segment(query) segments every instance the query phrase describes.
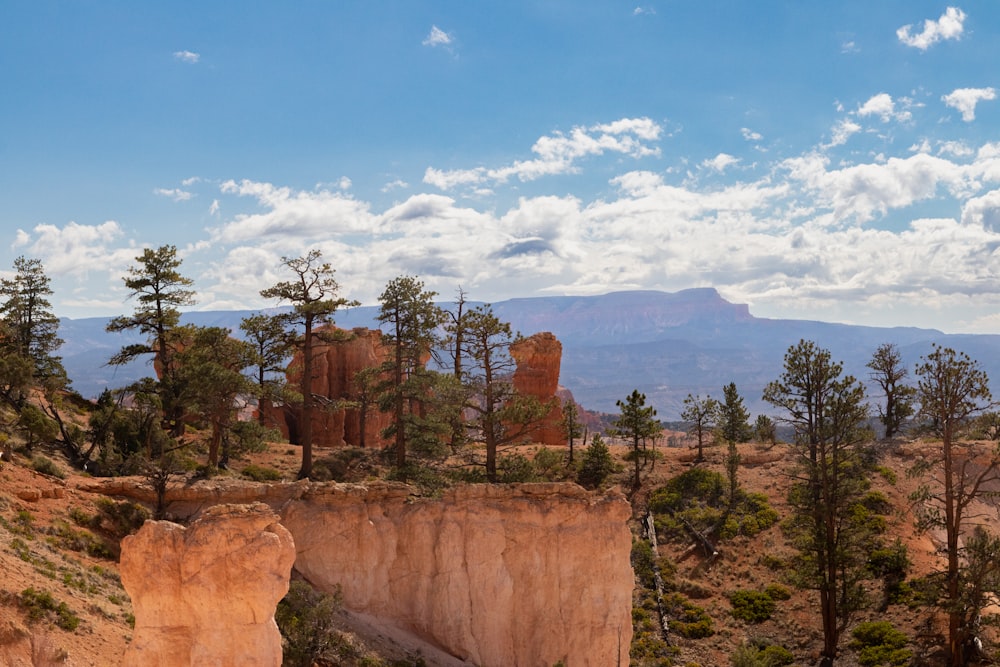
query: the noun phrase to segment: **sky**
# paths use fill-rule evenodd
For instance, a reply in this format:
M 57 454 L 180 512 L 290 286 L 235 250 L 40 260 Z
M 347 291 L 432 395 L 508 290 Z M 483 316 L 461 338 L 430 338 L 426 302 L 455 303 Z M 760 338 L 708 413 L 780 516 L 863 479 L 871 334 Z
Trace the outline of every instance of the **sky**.
M 41 259 L 50 280 L 55 314 L 71 318 L 124 314 L 135 308 L 121 280 L 143 248 L 174 244 L 203 310 L 264 308 L 259 291 L 289 277 L 281 262 L 318 248 L 335 270 L 343 297 L 374 306 L 387 282 L 400 275 L 416 276 L 448 302 L 462 289 L 472 300 L 712 287 L 756 316 L 940 329 L 947 332 L 1000 333 L 1000 2 L 977 0 L 954 5 L 916 0 L 815 2 L 718 0 L 433 2 L 399 1 L 187 2 L 0 0 L 0 273 L 8 276 L 17 256 Z

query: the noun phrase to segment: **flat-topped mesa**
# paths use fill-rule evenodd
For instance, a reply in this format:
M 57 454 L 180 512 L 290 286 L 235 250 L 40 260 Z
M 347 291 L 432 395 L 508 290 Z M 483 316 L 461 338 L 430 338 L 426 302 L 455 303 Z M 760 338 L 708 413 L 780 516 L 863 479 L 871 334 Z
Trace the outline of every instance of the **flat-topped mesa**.
M 329 592 L 340 588 L 345 609 L 373 622 L 380 632 L 416 638 L 457 658 L 457 663 L 494 667 L 564 664 L 578 667 L 628 664 L 631 635 L 631 596 L 634 583 L 630 560 L 629 504 L 617 490 L 598 496 L 572 484 L 470 485 L 446 491 L 440 499 L 414 499 L 403 485 L 382 483 L 367 485 L 312 485 L 300 500 L 290 502 L 282 511 L 282 522 L 293 534 L 297 553 L 295 567 L 310 583 Z
M 532 433 L 531 439 L 548 446 L 561 446 L 567 442 L 561 424 L 563 416 L 560 402 L 556 397 L 559 380 L 562 352 L 562 344 L 550 331 L 534 334 L 515 343 L 510 346 L 510 353 L 516 364 L 513 380 L 514 387 L 519 393 L 535 397 L 544 403 L 551 402 L 552 407 L 547 415 L 543 418 L 541 427 Z
M 166 521 L 149 521 L 135 534 L 123 539 L 120 569 L 122 583 L 131 598 L 135 614 L 134 635 L 122 661 L 123 667 L 192 667 L 198 665 L 237 665 L 253 667 L 278 667 L 282 661 L 281 635 L 274 620 L 276 605 L 287 592 L 295 551 L 289 531 L 279 524 L 276 512 L 260 503 L 249 505 L 218 505 L 207 510 L 188 528 Z
M 391 416 L 379 411 L 370 397 L 364 407 L 363 389 L 357 381 L 357 373 L 362 370 L 380 366 L 387 358 L 388 350 L 382 343 L 382 332 L 361 327 L 349 331 L 332 327 L 319 329 L 317 334 L 330 333 L 330 340 L 317 340 L 314 350 L 314 374 L 312 393 L 319 398 L 319 409 L 313 411 L 313 444 L 318 447 L 337 447 L 350 446 L 381 447 L 386 444 L 380 434 L 389 424 Z M 300 408 L 293 406 L 272 406 L 265 404 L 262 408 L 266 422 L 277 426 L 286 438 L 295 444 L 300 428 Z M 300 352 L 293 357 L 286 373 L 287 380 L 296 386 L 301 378 L 302 358 Z

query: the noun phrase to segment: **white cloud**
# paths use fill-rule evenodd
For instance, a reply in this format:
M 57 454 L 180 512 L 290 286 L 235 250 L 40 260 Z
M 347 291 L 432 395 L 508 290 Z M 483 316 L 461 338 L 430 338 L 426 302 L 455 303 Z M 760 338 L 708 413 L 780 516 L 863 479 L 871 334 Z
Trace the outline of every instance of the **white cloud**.
M 845 144 L 851 136 L 861 130 L 861 126 L 849 119 L 843 119 L 831 129 L 831 140 L 829 146 L 837 146 Z
M 348 177 L 344 176 L 339 179 L 337 186 L 338 188 L 345 191 L 348 190 L 352 187 L 352 180 Z
M 924 21 L 922 30 L 915 34 L 911 32 L 912 24 L 906 25 L 898 29 L 896 33 L 899 41 L 906 45 L 924 51 L 937 42 L 950 39 L 960 39 L 963 33 L 966 14 L 960 9 L 956 7 L 948 7 L 937 21 L 928 19 Z
M 409 187 L 409 184 L 407 182 L 400 179 L 397 179 L 387 183 L 381 188 L 381 192 L 386 193 L 398 189 L 404 189 Z
M 879 93 L 868 100 L 858 108 L 857 115 L 863 117 L 875 115 L 883 122 L 887 122 L 891 120 L 903 121 L 907 121 L 911 119 L 911 113 L 905 110 L 899 111 L 896 110 L 896 104 L 888 93 Z
M 177 202 L 190 200 L 194 196 L 191 192 L 179 189 L 174 189 L 156 188 L 153 192 L 157 195 L 167 197 Z
M 841 52 L 846 54 L 851 53 L 859 53 L 860 49 L 854 40 L 848 40 L 841 43 Z
M 651 6 L 638 6 L 634 8 L 633 13 L 634 16 L 643 15 L 655 15 L 656 13 L 655 8 Z
M 200 60 L 200 54 L 198 53 L 186 50 L 178 51 L 173 53 L 173 57 L 177 60 L 189 64 L 197 64 Z
M 748 141 L 759 141 L 763 139 L 763 136 L 758 132 L 757 132 L 745 127 L 741 129 L 741 133 L 744 139 Z
M 29 233 L 19 230 L 17 235 L 20 245 L 27 247 L 31 255 L 41 259 L 48 274 L 53 276 L 66 275 L 80 276 L 92 271 L 112 271 L 119 270 L 132 260 L 136 253 L 134 248 L 116 248 L 112 245 L 125 235 L 117 221 L 108 221 L 98 225 L 82 225 L 71 221 L 63 227 L 47 224 L 36 225 Z
M 476 167 L 471 169 L 449 170 L 440 170 L 430 167 L 426 169 L 423 182 L 445 190 L 461 186 L 476 185 L 488 182 L 503 183 L 514 177 L 522 181 L 535 180 L 543 176 L 575 172 L 578 159 L 614 152 L 636 158 L 660 155 L 660 149 L 648 143 L 658 140 L 662 132 L 662 127 L 648 118 L 624 118 L 607 124 L 600 124 L 588 127 L 576 127 L 567 135 L 560 132 L 539 138 L 530 149 L 539 157 L 531 160 L 517 161 L 511 165 L 497 168 Z
M 232 180 L 223 183 L 220 188 L 223 193 L 253 198 L 264 211 L 259 213 L 237 215 L 233 220 L 211 231 L 214 239 L 230 243 L 246 241 L 265 236 L 273 243 L 287 247 L 301 247 L 301 241 L 317 235 L 375 231 L 375 218 L 369 212 L 367 203 L 360 202 L 342 193 L 323 189 L 308 191 L 295 191 L 287 187 L 278 187 L 268 183 L 244 180 L 238 183 Z
M 427 37 L 422 41 L 422 45 L 432 47 L 449 47 L 453 42 L 453 36 L 437 27 L 436 25 L 433 25 Z
M 215 216 L 219 214 L 220 208 L 220 203 L 218 199 L 214 199 L 211 204 L 209 208 L 209 214 Z
M 715 171 L 721 173 L 731 166 L 737 164 L 740 160 L 732 155 L 724 153 L 720 153 L 713 158 L 704 160 L 701 164 L 704 167 Z
M 988 101 L 996 99 L 996 92 L 994 88 L 989 87 L 987 88 L 963 88 L 957 89 L 941 98 L 947 106 L 954 108 L 960 112 L 965 122 L 972 122 L 975 118 L 975 111 L 977 104 L 981 101 Z

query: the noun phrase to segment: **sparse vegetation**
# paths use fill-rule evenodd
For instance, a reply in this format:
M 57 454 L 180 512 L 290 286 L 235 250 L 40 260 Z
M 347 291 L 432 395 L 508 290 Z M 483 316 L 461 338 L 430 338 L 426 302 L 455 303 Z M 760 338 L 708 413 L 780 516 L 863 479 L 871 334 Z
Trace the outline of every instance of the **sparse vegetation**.
M 58 601 L 47 591 L 38 591 L 30 587 L 21 592 L 20 604 L 27 612 L 29 620 L 36 621 L 47 619 L 52 621 L 57 627 L 70 632 L 75 630 L 80 624 L 80 619 L 68 606 L 65 602 Z

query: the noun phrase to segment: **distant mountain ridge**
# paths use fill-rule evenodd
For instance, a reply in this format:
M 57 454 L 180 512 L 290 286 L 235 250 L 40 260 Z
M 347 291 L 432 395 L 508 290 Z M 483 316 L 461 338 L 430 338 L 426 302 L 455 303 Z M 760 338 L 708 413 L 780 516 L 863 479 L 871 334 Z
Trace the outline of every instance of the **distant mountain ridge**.
M 960 349 L 979 361 L 991 378 L 1000 379 L 1000 335 L 949 335 L 933 329 L 868 327 L 800 320 L 754 318 L 747 305 L 727 302 L 711 287 L 669 293 L 656 291 L 626 291 L 597 296 L 562 296 L 518 298 L 492 304 L 497 316 L 525 335 L 550 330 L 563 344 L 561 384 L 571 390 L 579 403 L 592 410 L 616 412 L 615 402 L 636 389 L 644 393 L 663 419 L 677 419 L 688 393 L 721 397 L 723 385 L 734 381 L 752 414 L 774 411 L 759 400 L 765 384 L 779 377 L 787 348 L 804 338 L 830 350 L 835 360 L 844 362 L 845 372 L 867 381 L 866 363 L 880 343 L 896 343 L 910 372 L 935 343 Z M 119 387 L 152 372 L 149 364 L 138 363 L 118 368 L 106 366 L 107 359 L 123 345 L 141 340 L 140 336 L 104 332 L 109 318 L 61 319 L 60 336 L 66 341 L 60 352 L 75 389 L 85 396 L 94 397 L 105 387 Z M 241 319 L 255 311 L 197 311 L 183 314 L 184 323 L 227 327 L 238 332 Z M 377 328 L 377 306 L 352 308 L 336 316 L 337 326 Z

